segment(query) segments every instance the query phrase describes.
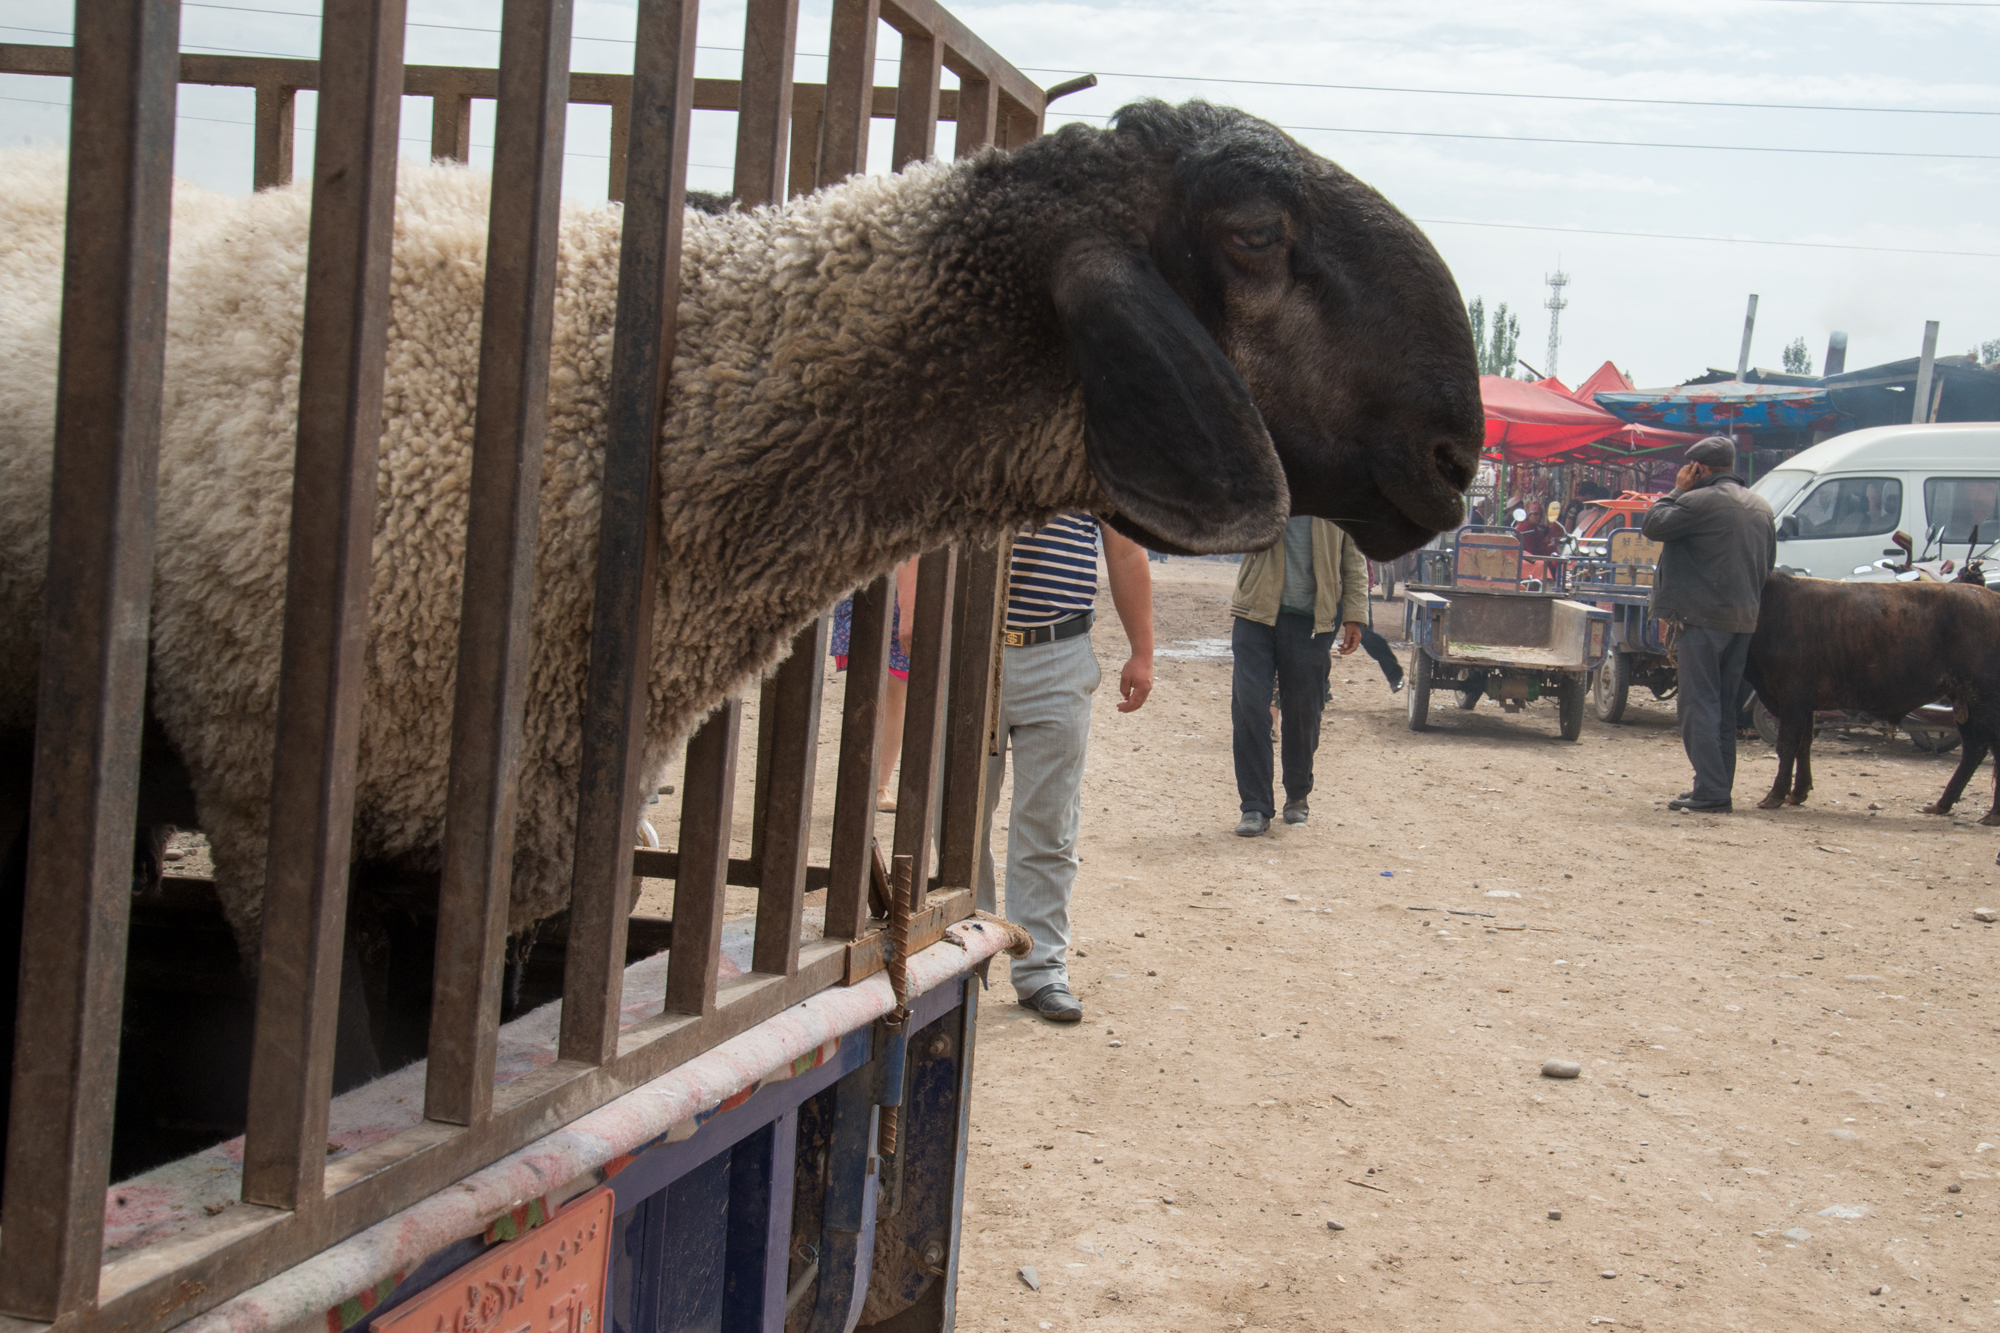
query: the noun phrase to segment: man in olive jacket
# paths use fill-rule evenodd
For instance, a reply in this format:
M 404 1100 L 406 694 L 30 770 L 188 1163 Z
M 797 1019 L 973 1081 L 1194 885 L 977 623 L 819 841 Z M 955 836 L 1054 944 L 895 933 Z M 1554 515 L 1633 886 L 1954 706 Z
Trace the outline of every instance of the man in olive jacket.
M 1233 759 L 1242 815 L 1235 834 L 1249 838 L 1264 833 L 1275 813 L 1270 711 L 1275 681 L 1279 707 L 1286 823 L 1301 824 L 1308 819 L 1314 760 L 1329 683 L 1330 657 L 1338 630 L 1342 655 L 1351 654 L 1361 642 L 1368 592 L 1365 556 L 1343 530 L 1321 518 L 1293 517 L 1277 546 L 1244 556 L 1231 606 L 1234 667 L 1232 685 Z
M 1722 812 L 1731 810 L 1735 761 L 1737 702 L 1765 579 L 1775 564 L 1775 517 L 1769 504 L 1748 490 L 1733 473 L 1736 447 L 1727 437 L 1709 437 L 1691 447 L 1673 489 L 1647 512 L 1641 529 L 1646 537 L 1662 544 L 1651 601 L 1653 616 L 1678 627 L 1674 640 L 1678 674 L 1678 708 L 1684 747 L 1696 775 L 1693 788 L 1668 804 L 1671 810 Z

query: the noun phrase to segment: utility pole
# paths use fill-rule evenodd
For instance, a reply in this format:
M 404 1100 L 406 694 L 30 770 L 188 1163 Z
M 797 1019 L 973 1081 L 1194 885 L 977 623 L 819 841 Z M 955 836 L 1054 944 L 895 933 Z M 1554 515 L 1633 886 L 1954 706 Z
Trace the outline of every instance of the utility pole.
M 1828 377 L 1844 373 L 1845 362 L 1848 346 L 1848 334 L 1843 331 L 1834 331 L 1830 334 L 1823 372 L 1823 377 Z
M 1757 294 L 1750 294 L 1748 300 L 1744 328 L 1736 375 L 1736 379 L 1740 382 L 1744 380 L 1748 370 L 1758 299 Z
M 1928 423 L 1935 417 L 1932 390 L 1939 325 L 1938 321 L 1926 321 L 1913 404 L 1912 424 Z
M 1545 282 L 1552 291 L 1544 306 L 1550 313 L 1546 362 L 1548 378 L 1558 377 L 1558 357 L 1560 342 L 1559 316 L 1569 303 L 1563 295 L 1563 290 L 1571 280 L 1561 269 L 1559 260 L 1557 271 L 1545 276 Z

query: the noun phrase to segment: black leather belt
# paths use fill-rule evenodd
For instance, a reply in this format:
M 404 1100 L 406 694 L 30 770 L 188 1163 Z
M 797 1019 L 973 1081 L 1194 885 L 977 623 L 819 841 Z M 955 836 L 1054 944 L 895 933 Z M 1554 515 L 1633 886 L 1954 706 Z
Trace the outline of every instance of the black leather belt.
M 1008 648 L 1034 646 L 1064 640 L 1086 633 L 1091 629 L 1094 621 L 1094 610 L 1048 625 L 1025 630 L 1003 630 L 1003 644 Z

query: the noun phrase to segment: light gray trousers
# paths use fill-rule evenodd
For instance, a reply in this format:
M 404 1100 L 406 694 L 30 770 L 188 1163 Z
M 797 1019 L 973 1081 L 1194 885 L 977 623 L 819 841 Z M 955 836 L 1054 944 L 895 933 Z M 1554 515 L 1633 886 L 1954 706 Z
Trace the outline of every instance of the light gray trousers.
M 1082 777 L 1088 743 L 1092 697 L 1102 675 L 1088 633 L 1053 643 L 1004 650 L 999 718 L 1000 755 L 989 759 L 986 790 L 987 844 L 982 850 L 976 901 L 981 910 L 996 911 L 995 868 L 990 835 L 1009 750 L 1013 756 L 1014 780 L 1006 854 L 1006 917 L 1029 931 L 1034 947 L 1027 957 L 1011 961 L 1011 981 L 1023 999 L 1051 983 L 1067 983 L 1066 954 L 1069 937 L 1069 904 L 1078 865 Z

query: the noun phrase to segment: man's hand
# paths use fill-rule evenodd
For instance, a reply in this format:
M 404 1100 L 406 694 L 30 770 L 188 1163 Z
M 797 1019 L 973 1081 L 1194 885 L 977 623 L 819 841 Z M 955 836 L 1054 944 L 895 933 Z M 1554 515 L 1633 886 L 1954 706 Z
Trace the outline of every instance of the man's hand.
M 1676 474 L 1675 489 L 1684 491 L 1691 488 L 1708 474 L 1708 469 L 1702 464 L 1690 462 L 1683 464 Z
M 1360 645 L 1363 626 L 1358 622 L 1345 622 L 1341 641 L 1337 650 L 1340 655 L 1349 655 L 1356 651 Z
M 1153 669 L 1150 655 L 1143 658 L 1135 655 L 1126 661 L 1120 673 L 1120 685 L 1121 701 L 1117 706 L 1118 711 L 1125 713 L 1134 712 L 1143 706 L 1153 686 Z
M 1131 713 L 1143 705 L 1153 686 L 1153 629 L 1150 573 L 1144 548 L 1105 524 L 1102 530 L 1108 581 L 1112 599 L 1130 647 L 1130 657 L 1121 670 L 1119 712 Z

